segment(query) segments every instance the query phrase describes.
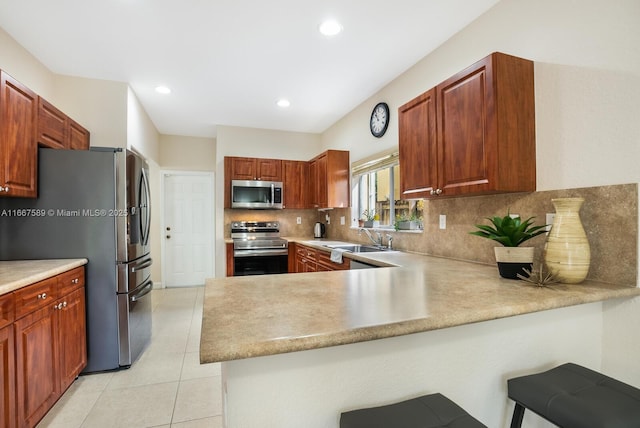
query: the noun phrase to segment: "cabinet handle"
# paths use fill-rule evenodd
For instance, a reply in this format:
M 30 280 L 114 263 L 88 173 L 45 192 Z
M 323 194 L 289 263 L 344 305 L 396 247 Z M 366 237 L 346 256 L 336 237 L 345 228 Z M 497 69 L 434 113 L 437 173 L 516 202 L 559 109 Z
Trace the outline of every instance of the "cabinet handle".
M 435 196 L 441 195 L 442 193 L 442 189 L 438 189 L 440 188 L 436 189 L 432 189 L 430 192 L 430 195 Z
M 79 282 L 79 279 L 77 278 L 74 279 L 73 280 L 72 278 L 71 283 L 76 284 L 80 283 Z
M 8 185 L 6 186 L 0 186 L 0 192 L 2 192 L 3 191 L 8 193 L 9 191 L 10 190 Z
M 46 293 L 41 293 L 43 294 L 38 294 L 37 297 L 38 299 L 42 300 L 46 299 L 47 295 Z

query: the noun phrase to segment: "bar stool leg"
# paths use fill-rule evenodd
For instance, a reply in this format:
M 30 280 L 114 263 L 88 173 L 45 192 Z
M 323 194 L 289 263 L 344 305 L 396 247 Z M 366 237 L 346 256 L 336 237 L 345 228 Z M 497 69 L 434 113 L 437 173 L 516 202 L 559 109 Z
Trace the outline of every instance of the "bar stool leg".
M 526 408 L 521 405 L 522 404 L 516 403 L 514 409 L 513 415 L 511 423 L 510 428 L 521 428 L 521 426 L 525 409 Z

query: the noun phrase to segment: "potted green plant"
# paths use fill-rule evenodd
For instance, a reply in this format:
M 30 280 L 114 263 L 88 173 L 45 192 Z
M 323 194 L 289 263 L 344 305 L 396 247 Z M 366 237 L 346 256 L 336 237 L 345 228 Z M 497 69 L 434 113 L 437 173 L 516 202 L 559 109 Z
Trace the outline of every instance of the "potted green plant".
M 496 216 L 486 219 L 490 221 L 491 225 L 475 225 L 480 230 L 470 232 L 470 234 L 493 240 L 500 243 L 503 247 L 495 247 L 494 249 L 499 272 L 502 277 L 510 279 L 518 279 L 517 275 L 528 276 L 526 270 L 531 273 L 534 255 L 534 247 L 518 247 L 523 243 L 537 236 L 546 232 L 546 225 L 538 226 L 533 225 L 534 216 L 529 218 L 524 221 L 518 216 L 512 216 L 508 213 L 503 217 Z
M 395 230 L 415 230 L 420 228 L 422 224 L 422 219 L 415 214 L 408 216 L 405 214 L 397 215 L 395 220 L 394 225 Z
M 375 212 L 375 210 L 364 210 L 362 214 L 363 217 L 365 221 L 364 222 L 364 227 L 368 228 L 379 227 L 379 217 Z

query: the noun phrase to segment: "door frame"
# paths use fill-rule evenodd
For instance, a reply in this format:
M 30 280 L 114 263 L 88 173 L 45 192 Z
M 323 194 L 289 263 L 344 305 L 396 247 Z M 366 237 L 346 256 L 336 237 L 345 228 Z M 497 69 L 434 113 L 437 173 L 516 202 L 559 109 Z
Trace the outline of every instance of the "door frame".
M 162 206 L 161 218 L 161 232 L 160 236 L 161 242 L 161 271 L 162 279 L 160 288 L 166 288 L 167 269 L 166 256 L 166 240 L 164 237 L 166 230 L 166 223 L 165 214 L 166 210 L 165 191 L 165 180 L 170 176 L 180 175 L 185 176 L 200 176 L 209 178 L 209 185 L 208 190 L 210 203 L 211 219 L 211 234 L 209 237 L 209 244 L 212 252 L 211 269 L 211 278 L 215 278 L 216 266 L 215 227 L 215 173 L 208 171 L 196 171 L 164 169 L 160 171 L 161 179 L 160 188 L 161 208 Z

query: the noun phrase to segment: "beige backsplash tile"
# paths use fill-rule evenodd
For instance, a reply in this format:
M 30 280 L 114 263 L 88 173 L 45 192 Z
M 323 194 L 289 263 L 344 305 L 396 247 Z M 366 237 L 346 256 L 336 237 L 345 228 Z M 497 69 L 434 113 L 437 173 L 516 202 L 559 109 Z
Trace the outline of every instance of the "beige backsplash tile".
M 510 212 L 525 217 L 534 216 L 536 224 L 544 224 L 546 215 L 555 211 L 550 199 L 561 197 L 583 197 L 585 201 L 579 213 L 591 247 L 591 263 L 588 279 L 635 286 L 637 275 L 638 203 L 638 184 L 629 184 L 549 191 L 520 194 L 492 195 L 450 199 L 429 200 L 425 205 L 424 233 L 389 232 L 394 238 L 393 242 L 396 248 L 425 254 L 495 265 L 493 242 L 469 234 L 476 224 L 486 222 L 485 218 Z M 313 210 L 258 211 L 250 210 L 225 210 L 225 237 L 229 236 L 229 223 L 233 220 L 280 220 L 282 236 L 312 236 L 315 221 L 326 223 L 324 214 L 329 214 L 332 223 L 326 227 L 328 239 L 367 243 L 367 238 L 350 227 L 350 208 L 320 212 Z M 527 243 L 536 248 L 536 264 L 541 261 L 546 235 L 540 235 Z M 439 230 L 439 214 L 447 215 L 447 229 Z M 345 216 L 346 225 L 340 225 L 340 216 Z M 302 225 L 296 225 L 296 217 L 302 217 Z

